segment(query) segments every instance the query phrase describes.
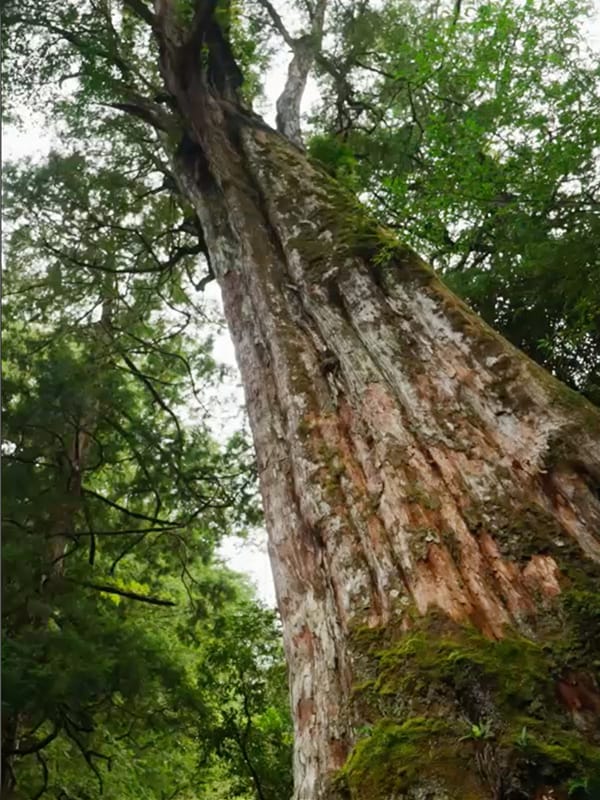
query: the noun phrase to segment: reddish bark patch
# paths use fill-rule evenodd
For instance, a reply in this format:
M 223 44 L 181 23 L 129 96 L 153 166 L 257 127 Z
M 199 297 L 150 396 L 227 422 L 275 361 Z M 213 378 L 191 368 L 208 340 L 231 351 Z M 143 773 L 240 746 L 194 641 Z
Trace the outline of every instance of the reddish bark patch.
M 557 693 L 562 703 L 572 714 L 576 716 L 586 712 L 594 716 L 600 716 L 600 691 L 592 676 L 583 672 L 571 672 L 561 678 L 557 684 Z
M 349 746 L 344 742 L 338 739 L 331 739 L 329 742 L 329 758 L 332 769 L 340 769 L 345 763 L 350 751 Z
M 445 611 L 450 618 L 457 622 L 462 622 L 473 615 L 473 607 L 462 585 L 454 564 L 447 550 L 437 545 L 433 544 L 429 547 L 427 560 L 419 562 L 417 566 L 417 582 L 413 589 L 413 595 L 420 613 L 425 614 L 430 606 L 437 606 Z
M 511 614 L 526 613 L 535 614 L 536 605 L 529 596 L 527 590 L 522 582 L 518 566 L 512 562 L 504 560 L 494 539 L 487 533 L 483 533 L 479 538 L 479 545 L 504 599 L 507 607 Z
M 299 701 L 296 708 L 296 718 L 299 727 L 302 731 L 313 718 L 315 713 L 315 702 L 310 698 L 303 696 Z
M 549 786 L 542 786 L 535 790 L 535 793 L 532 800 L 566 800 L 568 796 L 567 792 L 563 790 L 559 790 Z
M 549 555 L 534 554 L 523 570 L 522 574 L 526 585 L 532 590 L 536 590 L 549 597 L 554 597 L 560 594 L 561 590 L 559 581 L 560 573 L 558 566 L 553 557 Z
M 304 625 L 299 633 L 292 637 L 292 640 L 295 647 L 302 655 L 308 658 L 312 658 L 314 654 L 313 635 L 309 629 Z

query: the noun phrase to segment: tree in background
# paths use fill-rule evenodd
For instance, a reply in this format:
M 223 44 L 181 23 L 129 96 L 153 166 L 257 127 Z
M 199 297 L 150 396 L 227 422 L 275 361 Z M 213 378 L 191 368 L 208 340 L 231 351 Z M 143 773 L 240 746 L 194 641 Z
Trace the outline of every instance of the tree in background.
M 113 132 L 111 154 L 98 152 L 90 139 L 83 154 L 52 155 L 45 165 L 5 169 L 6 222 L 11 226 L 6 255 L 3 372 L 3 797 L 122 798 L 228 797 L 273 800 L 287 790 L 291 770 L 280 635 L 274 615 L 257 604 L 248 588 L 214 558 L 221 538 L 261 519 L 255 504 L 253 466 L 244 437 L 238 433 L 220 447 L 209 434 L 210 404 L 219 373 L 199 307 L 191 324 L 191 288 L 184 269 L 199 248 L 187 231 L 181 206 L 149 187 L 142 165 L 149 153 L 130 142 L 126 164 L 138 178 L 121 176 L 119 131 Z M 224 633 L 234 623 L 246 629 L 245 683 L 231 684 L 229 709 L 244 716 L 243 738 L 222 729 L 218 689 L 239 662 L 239 645 Z
M 37 25 L 40 75 L 54 77 L 61 68 L 81 76 L 66 116 L 70 125 L 93 126 L 90 109 L 116 108 L 150 124 L 148 136 L 168 153 L 168 176 L 194 212 L 214 275 L 218 281 L 245 388 L 290 675 L 295 735 L 295 795 L 298 800 L 329 798 L 560 798 L 571 792 L 593 797 L 598 776 L 598 579 L 600 507 L 600 418 L 595 407 L 558 381 L 489 328 L 442 283 L 418 256 L 358 203 L 346 185 L 304 154 L 297 135 L 299 100 L 312 65 L 327 70 L 342 91 L 345 77 L 334 61 L 336 45 L 345 53 L 351 45 L 341 38 L 348 9 L 338 3 L 303 2 L 300 35 L 291 34 L 275 8 L 265 0 L 259 8 L 294 54 L 278 115 L 279 134 L 248 109 L 256 90 L 257 22 L 231 3 L 124 0 L 123 4 L 46 5 L 42 13 L 22 2 L 10 16 L 16 43 L 32 58 L 21 24 Z M 446 119 L 441 115 L 431 157 L 444 163 L 449 142 L 441 146 Z M 382 19 L 364 2 L 349 7 L 359 22 Z M 505 154 L 486 146 L 480 156 L 503 172 Z M 465 88 L 449 86 L 471 98 L 480 77 L 464 68 Z M 474 10 L 458 2 L 451 15 L 454 26 Z M 498 39 L 511 35 L 509 24 L 497 15 Z M 453 242 L 462 229 L 441 217 Z M 465 159 L 478 158 L 470 145 Z

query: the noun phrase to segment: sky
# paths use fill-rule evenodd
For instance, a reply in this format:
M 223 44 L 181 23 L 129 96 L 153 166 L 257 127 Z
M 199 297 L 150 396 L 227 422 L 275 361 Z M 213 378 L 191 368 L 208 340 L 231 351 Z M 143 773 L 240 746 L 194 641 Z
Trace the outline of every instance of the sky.
M 258 530 L 250 540 L 242 541 L 234 537 L 227 538 L 221 548 L 222 557 L 232 569 L 246 574 L 255 585 L 260 598 L 269 606 L 275 606 L 275 594 L 267 552 L 266 533 Z M 27 119 L 27 128 L 18 130 L 11 126 L 4 126 L 2 130 L 2 163 L 25 157 L 42 160 L 53 146 L 61 145 L 55 133 L 44 126 L 40 118 L 31 112 Z M 269 124 L 274 125 L 275 102 L 285 83 L 289 54 L 283 49 L 275 57 L 265 78 L 265 99 L 258 110 Z M 233 345 L 227 333 L 223 332 L 217 338 L 215 344 L 215 356 L 218 360 L 231 366 L 237 370 Z M 600 0 L 595 0 L 592 4 L 594 11 L 586 27 L 589 43 L 596 52 L 600 51 Z M 303 111 L 307 112 L 318 97 L 315 81 L 310 81 L 303 99 Z M 243 393 L 240 385 L 236 384 L 228 389 L 234 406 L 243 404 Z M 206 291 L 207 297 L 220 305 L 220 293 L 214 282 L 208 286 Z

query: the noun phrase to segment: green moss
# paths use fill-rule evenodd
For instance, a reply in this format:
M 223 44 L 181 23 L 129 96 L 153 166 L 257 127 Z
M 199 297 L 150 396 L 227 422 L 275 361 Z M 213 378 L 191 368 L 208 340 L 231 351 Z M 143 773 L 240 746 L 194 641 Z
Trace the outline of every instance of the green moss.
M 416 527 L 407 529 L 406 531 L 410 538 L 411 544 L 411 551 L 416 559 L 426 560 L 430 544 L 440 544 L 440 538 L 439 533 L 435 529 L 427 527 Z
M 374 726 L 370 735 L 358 742 L 342 772 L 353 797 L 374 800 L 395 796 L 409 788 L 426 775 L 434 773 L 437 764 L 448 757 L 444 746 L 452 742 L 452 730 L 449 724 L 441 720 L 413 717 L 399 724 L 392 720 L 381 720 Z
M 410 503 L 416 503 L 429 510 L 436 510 L 440 508 L 440 500 L 426 491 L 421 484 L 417 482 L 413 482 L 408 484 L 405 491 L 406 500 Z
M 583 740 L 581 736 L 566 730 L 553 730 L 533 719 L 529 728 L 523 726 L 517 735 L 512 730 L 510 740 L 504 743 L 515 748 L 515 769 L 522 775 L 529 776 L 531 782 L 541 779 L 549 783 L 567 786 L 575 779 L 582 777 L 592 780 L 600 779 L 600 748 Z
M 389 289 L 399 281 L 419 281 L 427 284 L 434 276 L 433 270 L 407 245 L 399 241 L 393 232 L 379 224 L 351 193 L 323 172 L 319 170 L 319 184 L 325 186 L 327 191 L 324 201 L 318 208 L 318 224 L 321 234 L 316 236 L 314 224 L 307 222 L 297 235 L 289 241 L 289 246 L 299 252 L 309 267 L 308 272 L 314 271 L 316 281 L 322 268 L 337 265 L 339 269 L 345 269 L 349 258 L 359 258 L 367 261 L 378 283 Z M 294 213 L 295 209 L 291 198 L 289 212 Z M 286 199 L 282 197 L 282 204 L 286 204 Z
M 560 614 L 566 625 L 562 635 L 540 643 L 507 631 L 504 640 L 489 640 L 472 627 L 455 625 L 438 614 L 414 622 L 412 631 L 399 635 L 388 630 L 362 628 L 353 635 L 353 648 L 362 655 L 354 660 L 366 678 L 355 689 L 354 704 L 362 719 L 374 725 L 371 737 L 358 742 L 343 771 L 352 798 L 390 798 L 427 778 L 440 781 L 450 797 L 464 800 L 464 786 L 471 786 L 472 797 L 477 797 L 479 775 L 477 755 L 482 747 L 492 748 L 504 779 L 534 789 L 544 782 L 566 789 L 570 782 L 582 776 L 595 780 L 600 764 L 600 744 L 574 727 L 571 717 L 560 704 L 556 692 L 557 679 L 575 664 L 590 664 L 588 640 L 593 639 L 597 648 L 600 617 L 600 594 L 578 591 L 566 594 Z M 468 735 L 471 730 L 485 730 L 486 736 Z M 585 636 L 584 627 L 593 634 Z
M 500 511 L 497 516 L 499 523 L 493 534 L 501 549 L 507 556 L 521 564 L 526 563 L 533 555 L 549 553 L 558 554 L 566 542 L 563 532 L 554 515 L 537 506 L 530 506 L 514 510 L 506 508 L 504 512 Z
M 385 627 L 377 626 L 373 627 L 366 625 L 360 625 L 352 629 L 350 636 L 350 648 L 352 652 L 372 657 L 375 652 L 390 643 L 390 631 Z
M 590 662 L 596 669 L 600 668 L 600 591 L 573 589 L 563 593 L 562 602 L 569 626 L 573 634 L 569 642 L 571 657 L 577 657 L 576 661 L 583 663 Z
M 491 500 L 483 507 L 473 506 L 465 510 L 464 515 L 471 532 L 476 536 L 481 531 L 489 531 L 498 545 L 503 556 L 523 566 L 535 555 L 545 554 L 551 555 L 558 564 L 561 574 L 569 583 L 578 586 L 587 586 L 592 580 L 595 584 L 600 578 L 600 566 L 591 559 L 583 557 L 580 547 L 562 528 L 554 515 L 537 504 L 519 505 L 503 498 L 495 500 Z
M 374 279 L 386 294 L 392 294 L 398 284 L 411 283 L 423 286 L 429 285 L 435 278 L 435 274 L 432 268 L 424 261 L 418 255 L 412 248 L 395 238 L 394 234 L 383 228 L 377 226 L 369 237 L 364 238 L 360 244 L 362 253 L 369 257 L 369 263 Z
M 497 704 L 513 713 L 527 708 L 530 703 L 552 693 L 552 686 L 547 655 L 538 645 L 522 637 L 509 637 L 498 642 L 488 639 L 471 628 L 457 628 L 451 632 L 440 636 L 426 629 L 415 631 L 393 646 L 377 654 L 378 666 L 377 690 L 388 694 L 397 693 L 412 697 L 424 690 L 451 688 L 454 693 L 462 694 L 479 685 L 484 685 L 495 695 Z
M 561 464 L 572 462 L 577 454 L 578 447 L 577 444 L 580 433 L 580 429 L 578 425 L 573 425 L 554 432 L 549 436 L 546 451 L 544 455 L 543 464 L 544 469 L 550 470 Z
M 308 437 L 314 427 L 313 423 L 305 418 L 302 418 L 298 424 L 297 429 L 297 434 L 300 438 L 304 438 Z
M 331 500 L 338 496 L 340 489 L 340 480 L 346 473 L 346 467 L 339 453 L 324 443 L 321 443 L 318 449 L 318 457 L 326 471 L 324 476 L 321 477 L 321 482 L 326 496 Z

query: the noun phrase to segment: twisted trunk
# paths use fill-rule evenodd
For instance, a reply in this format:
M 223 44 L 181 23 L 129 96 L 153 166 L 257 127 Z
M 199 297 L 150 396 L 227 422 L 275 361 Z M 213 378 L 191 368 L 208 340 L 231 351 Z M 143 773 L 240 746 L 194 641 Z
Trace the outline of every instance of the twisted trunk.
M 344 796 L 360 798 L 430 797 L 435 798 L 566 797 L 568 783 L 597 769 L 599 690 L 592 671 L 598 632 L 585 632 L 584 618 L 597 621 L 600 608 L 595 588 L 600 558 L 600 414 L 495 334 L 442 285 L 425 263 L 378 226 L 325 173 L 280 136 L 232 105 L 225 92 L 216 92 L 181 67 L 180 51 L 163 35 L 162 71 L 187 128 L 176 162 L 178 176 L 202 223 L 239 363 L 256 450 L 271 558 L 289 668 L 295 729 L 296 800 Z M 555 732 L 566 729 L 569 739 L 556 741 Z

